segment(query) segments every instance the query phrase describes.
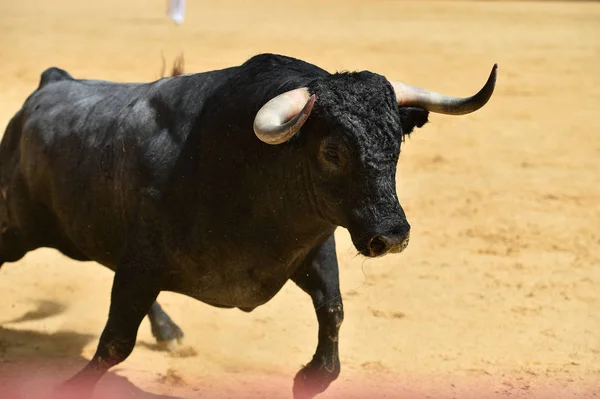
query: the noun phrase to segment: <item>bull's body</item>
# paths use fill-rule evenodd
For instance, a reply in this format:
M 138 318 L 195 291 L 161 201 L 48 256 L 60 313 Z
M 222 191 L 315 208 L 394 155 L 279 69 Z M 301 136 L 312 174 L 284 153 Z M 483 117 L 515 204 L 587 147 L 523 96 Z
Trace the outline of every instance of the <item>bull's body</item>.
M 240 108 L 221 109 L 216 105 L 228 102 L 230 97 L 241 98 L 259 95 L 260 80 L 242 86 L 248 93 L 227 93 L 222 86 L 245 71 L 238 67 L 139 84 L 122 84 L 102 81 L 76 80 L 62 74 L 43 84 L 29 98 L 6 132 L 0 155 L 0 185 L 7 190 L 7 234 L 16 238 L 2 247 L 6 262 L 36 247 L 53 247 L 74 258 L 95 261 L 115 270 L 127 241 L 127 234 L 137 234 L 135 225 L 145 218 L 154 224 L 161 236 L 156 240 L 168 271 L 162 289 L 186 294 L 213 305 L 251 309 L 266 302 L 280 289 L 310 252 L 332 234 L 333 226 L 308 220 L 296 231 L 298 220 L 306 219 L 300 191 L 288 189 L 298 180 L 298 176 L 286 176 L 280 169 L 280 158 L 288 156 L 258 141 L 252 131 L 252 120 L 261 103 L 280 93 L 267 92 L 242 114 Z M 290 83 L 285 69 L 269 70 L 264 62 L 260 67 L 270 78 L 281 76 L 281 82 L 271 82 L 281 90 L 307 82 L 300 79 Z M 313 75 L 324 73 L 316 68 L 310 68 Z M 219 140 L 219 135 L 229 135 L 228 140 Z M 284 210 L 288 222 L 280 220 Z
M 112 366 L 124 360 L 133 348 L 140 323 L 147 313 L 155 336 L 160 342 L 178 339 L 182 333 L 155 301 L 160 291 L 176 291 L 217 307 L 235 307 L 248 311 L 269 301 L 290 278 L 313 299 L 319 326 L 319 343 L 313 359 L 296 377 L 294 388 L 296 398 L 309 398 L 324 390 L 339 374 L 338 331 L 344 317 L 333 234 L 337 226 L 347 227 L 358 250 L 365 256 L 379 256 L 406 248 L 410 228 L 396 196 L 395 175 L 402 137 L 427 122 L 428 109 L 457 114 L 471 112 L 486 103 L 494 89 L 495 69 L 483 90 L 469 99 L 446 98 L 399 83 L 390 84 L 385 77 L 369 72 L 331 74 L 312 64 L 282 56 L 266 54 L 254 57 L 240 66 L 210 72 L 166 78 L 152 83 L 127 84 L 75 79 L 62 69 L 50 68 L 43 73 L 39 86 L 9 123 L 0 146 L 0 263 L 16 261 L 35 248 L 54 247 L 73 259 L 97 261 L 115 271 L 109 315 L 95 357 L 66 387 L 91 386 Z

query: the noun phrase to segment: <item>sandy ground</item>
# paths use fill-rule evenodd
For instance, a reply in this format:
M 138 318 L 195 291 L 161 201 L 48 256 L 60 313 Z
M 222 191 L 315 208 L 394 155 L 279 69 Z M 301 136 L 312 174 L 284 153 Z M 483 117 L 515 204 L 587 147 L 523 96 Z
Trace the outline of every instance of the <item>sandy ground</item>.
M 369 69 L 396 79 L 455 95 L 469 95 L 481 86 L 494 62 L 501 66 L 496 94 L 482 111 L 465 117 L 431 116 L 432 123 L 414 134 L 405 144 L 398 171 L 398 194 L 413 228 L 410 247 L 403 253 L 375 261 L 357 257 L 345 229 L 337 233 L 346 316 L 340 339 L 342 374 L 322 398 L 587 398 L 600 396 L 600 182 L 600 3 L 339 1 L 189 1 L 185 24 L 177 27 L 165 18 L 165 1 L 0 0 L 0 126 L 1 130 L 36 85 L 42 70 L 53 65 L 68 69 L 75 77 L 144 82 L 159 77 L 162 51 L 169 62 L 184 50 L 187 71 L 201 71 L 238 64 L 258 52 L 278 52 L 309 60 L 332 71 Z M 158 351 L 145 319 L 133 354 L 98 385 L 97 398 L 141 397 L 148 398 L 290 398 L 293 374 L 312 357 L 316 344 L 316 323 L 310 299 L 290 282 L 272 301 L 250 314 L 213 308 L 177 294 L 162 293 L 159 301 L 187 334 L 183 356 Z M 93 353 L 106 318 L 112 273 L 97 264 L 72 262 L 52 250 L 37 250 L 15 264 L 4 264 L 0 274 L 0 393 L 9 398 L 8 386 L 21 385 L 21 395 L 45 389 L 77 371 Z

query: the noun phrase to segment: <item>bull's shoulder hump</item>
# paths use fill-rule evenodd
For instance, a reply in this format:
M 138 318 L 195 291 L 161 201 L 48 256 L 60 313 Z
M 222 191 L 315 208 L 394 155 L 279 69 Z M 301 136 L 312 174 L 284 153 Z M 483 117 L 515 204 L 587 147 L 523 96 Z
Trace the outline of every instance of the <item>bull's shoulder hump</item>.
M 38 86 L 38 90 L 42 88 L 48 84 L 54 82 L 66 80 L 74 80 L 74 78 L 66 71 L 62 69 L 55 67 L 50 67 L 43 71 L 40 78 L 40 82 Z

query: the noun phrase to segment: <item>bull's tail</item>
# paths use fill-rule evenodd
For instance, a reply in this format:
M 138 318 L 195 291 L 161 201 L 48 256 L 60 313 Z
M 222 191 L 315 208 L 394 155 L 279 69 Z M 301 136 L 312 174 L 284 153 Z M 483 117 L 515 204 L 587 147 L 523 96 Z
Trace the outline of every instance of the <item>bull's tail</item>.
M 184 74 L 184 56 L 182 52 L 175 60 L 173 66 L 171 74 L 171 76 L 178 76 Z
M 184 57 L 182 52 L 174 61 L 170 76 L 172 77 L 182 75 L 184 74 Z M 165 59 L 164 54 L 161 54 L 162 61 L 162 65 L 160 77 L 163 78 L 165 77 L 166 67 L 166 63 Z

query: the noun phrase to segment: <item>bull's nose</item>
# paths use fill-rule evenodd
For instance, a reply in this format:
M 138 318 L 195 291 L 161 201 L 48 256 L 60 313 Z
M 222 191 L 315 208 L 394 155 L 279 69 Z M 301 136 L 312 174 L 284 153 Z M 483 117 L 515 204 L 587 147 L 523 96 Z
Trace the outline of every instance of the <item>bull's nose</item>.
M 408 246 L 410 238 L 410 232 L 408 232 L 405 237 L 401 240 L 399 244 L 393 247 L 390 251 L 390 252 L 395 253 L 399 253 L 403 251 Z
M 390 252 L 393 253 L 399 253 L 403 251 L 408 245 L 410 236 L 410 232 L 407 232 L 405 236 L 401 238 L 394 237 L 383 235 L 379 235 L 372 238 L 369 242 L 368 247 L 369 255 L 372 257 L 377 257 L 382 256 Z

